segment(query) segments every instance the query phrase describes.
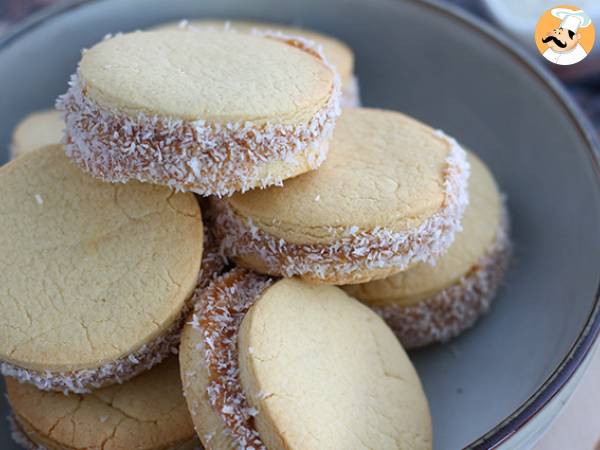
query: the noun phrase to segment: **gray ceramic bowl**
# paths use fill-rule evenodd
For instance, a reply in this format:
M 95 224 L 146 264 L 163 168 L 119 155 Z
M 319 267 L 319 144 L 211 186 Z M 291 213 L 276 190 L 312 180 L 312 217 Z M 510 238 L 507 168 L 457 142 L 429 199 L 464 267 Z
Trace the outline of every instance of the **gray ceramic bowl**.
M 305 1 L 177 0 L 94 0 L 87 2 L 78 1 L 45 12 L 26 23 L 0 43 L 0 162 L 6 161 L 11 131 L 18 120 L 31 111 L 50 106 L 57 95 L 65 91 L 68 77 L 74 70 L 82 47 L 90 46 L 107 33 L 130 30 L 181 18 L 207 17 L 249 18 L 301 24 L 338 36 L 354 48 L 365 105 L 405 111 L 455 136 L 486 160 L 508 198 L 516 244 L 516 257 L 505 286 L 491 312 L 471 330 L 448 345 L 435 346 L 412 354 L 428 395 L 433 416 L 435 449 L 453 449 L 471 445 L 486 449 L 501 442 L 508 447 L 527 447 L 559 407 L 550 400 L 567 396 L 567 383 L 580 368 L 600 327 L 597 296 L 600 262 L 600 172 L 591 129 L 556 82 L 490 28 L 460 13 L 422 1 L 354 0 Z M 12 444 L 5 424 L 0 431 L 0 448 L 18 448 Z

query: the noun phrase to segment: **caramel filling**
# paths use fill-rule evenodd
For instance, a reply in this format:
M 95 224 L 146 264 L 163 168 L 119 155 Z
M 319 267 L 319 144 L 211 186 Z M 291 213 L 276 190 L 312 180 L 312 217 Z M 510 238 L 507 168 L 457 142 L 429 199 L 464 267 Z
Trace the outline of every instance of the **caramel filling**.
M 255 427 L 254 418 L 258 411 L 249 406 L 240 384 L 237 339 L 240 326 L 245 315 L 261 294 L 273 282 L 270 278 L 242 269 L 235 269 L 221 277 L 204 290 L 198 301 L 193 319 L 192 326 L 202 334 L 204 355 L 208 377 L 207 391 L 209 401 L 215 413 L 220 417 L 235 443 L 240 448 L 266 449 Z

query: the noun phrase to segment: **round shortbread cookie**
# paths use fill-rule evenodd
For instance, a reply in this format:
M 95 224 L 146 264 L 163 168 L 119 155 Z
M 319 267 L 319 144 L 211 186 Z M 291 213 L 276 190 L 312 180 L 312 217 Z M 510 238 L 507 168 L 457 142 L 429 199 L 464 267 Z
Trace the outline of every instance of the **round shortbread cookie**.
M 297 276 L 312 281 L 334 284 L 360 283 L 388 276 L 421 261 L 432 262 L 451 245 L 468 199 L 467 186 L 469 170 L 464 151 L 454 140 L 398 112 L 369 109 L 347 109 L 339 120 L 330 147 L 329 157 L 319 170 L 288 180 L 283 187 L 274 187 L 235 195 L 230 198 L 213 200 L 211 214 L 217 223 L 216 232 L 221 234 L 223 249 L 242 266 L 267 274 L 286 277 Z
M 50 109 L 32 113 L 26 117 L 18 124 L 13 133 L 11 147 L 11 159 L 12 159 L 39 148 L 50 145 L 60 143 L 63 135 L 64 125 L 60 112 L 56 110 Z
M 85 392 L 90 388 L 122 381 L 148 369 L 169 354 L 178 342 L 179 332 L 198 278 L 203 247 L 203 226 L 198 202 L 192 194 L 175 194 L 167 188 L 134 182 L 126 185 L 104 184 L 84 174 L 69 162 L 61 145 L 55 145 L 32 152 L 0 168 L 0 226 L 3 231 L 0 238 L 0 368 L 3 374 L 34 384 L 40 389 Z
M 462 220 L 463 230 L 457 234 L 455 241 L 446 254 L 438 259 L 435 266 L 421 263 L 405 271 L 384 279 L 362 284 L 341 287 L 349 294 L 374 308 L 390 325 L 406 348 L 412 348 L 450 339 L 472 325 L 479 316 L 488 310 L 508 264 L 511 248 L 508 236 L 508 219 L 500 193 L 492 175 L 482 161 L 473 154 L 469 153 L 471 172 L 469 187 L 470 202 Z
M 341 104 L 345 107 L 360 107 L 360 100 L 358 82 L 357 78 L 354 74 L 354 54 L 348 46 L 337 38 L 309 29 L 276 23 L 235 20 L 226 21 L 215 19 L 190 20 L 185 20 L 178 23 L 174 22 L 161 25 L 154 29 L 169 29 L 198 30 L 202 31 L 209 30 L 216 31 L 231 30 L 244 33 L 251 33 L 255 31 L 277 31 L 290 36 L 297 36 L 314 42 L 322 47 L 323 53 L 339 74 L 341 81 Z
M 305 41 L 277 34 L 259 35 L 230 32 L 163 30 L 123 34 L 101 42 L 84 53 L 69 90 L 57 103 L 65 113 L 68 156 L 95 177 L 112 182 L 124 182 L 133 179 L 192 191 L 202 195 L 228 195 L 234 192 L 281 183 L 285 179 L 317 168 L 326 156 L 328 140 L 339 111 L 339 79 L 322 55 Z
M 335 287 L 310 285 L 297 280 L 273 280 L 238 268 L 216 280 L 205 290 L 198 303 L 192 320 L 184 329 L 180 357 L 184 392 L 199 436 L 205 446 L 216 450 L 229 448 L 282 449 L 342 448 L 347 449 L 431 449 L 431 421 L 426 400 L 417 373 L 391 331 L 376 314 Z
M 17 441 L 35 449 L 42 447 L 48 450 L 87 449 L 190 450 L 197 448 L 199 444 L 182 392 L 177 357 L 172 357 L 151 370 L 121 385 L 100 389 L 88 394 L 66 396 L 61 393 L 40 391 L 30 384 L 21 384 L 10 378 L 5 378 L 8 399 L 12 409 L 13 436 Z

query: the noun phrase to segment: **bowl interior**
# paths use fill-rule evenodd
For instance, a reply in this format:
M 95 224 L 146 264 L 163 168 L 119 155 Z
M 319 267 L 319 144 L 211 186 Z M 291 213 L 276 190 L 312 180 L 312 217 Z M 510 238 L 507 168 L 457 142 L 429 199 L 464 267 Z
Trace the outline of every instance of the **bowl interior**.
M 444 130 L 481 156 L 491 169 L 508 199 L 517 254 L 502 292 L 490 312 L 473 329 L 450 343 L 411 353 L 431 403 L 436 449 L 461 448 L 491 429 L 528 399 L 563 359 L 580 332 L 591 309 L 597 285 L 600 262 L 600 194 L 588 146 L 577 123 L 551 89 L 526 64 L 492 38 L 450 15 L 419 1 L 305 0 L 259 0 L 252 2 L 237 0 L 173 0 L 167 3 L 157 0 L 96 0 L 47 19 L 0 50 L 0 163 L 7 160 L 11 132 L 15 124 L 27 113 L 51 106 L 57 95 L 66 91 L 68 77 L 74 70 L 82 48 L 93 44 L 109 32 L 126 31 L 180 18 L 209 17 L 247 18 L 305 25 L 339 37 L 354 48 L 364 105 L 401 110 Z M 1 448 L 13 448 L 5 425 L 0 430 Z

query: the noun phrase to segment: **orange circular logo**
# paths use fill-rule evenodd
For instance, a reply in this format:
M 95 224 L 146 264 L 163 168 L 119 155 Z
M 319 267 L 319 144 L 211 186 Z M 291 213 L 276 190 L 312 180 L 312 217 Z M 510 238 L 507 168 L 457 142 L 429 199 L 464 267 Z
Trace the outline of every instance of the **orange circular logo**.
M 575 6 L 565 5 L 560 5 L 546 11 L 539 20 L 535 32 L 535 42 L 538 49 L 544 58 L 555 64 L 562 65 L 570 65 L 575 64 L 585 59 L 592 50 L 595 40 L 595 28 L 590 17 L 586 12 Z

